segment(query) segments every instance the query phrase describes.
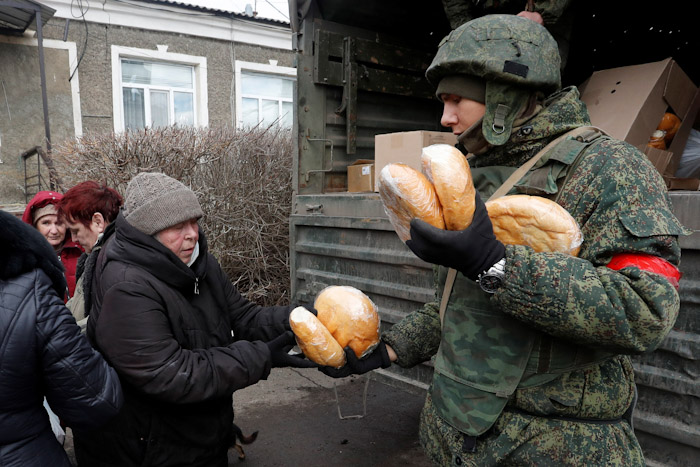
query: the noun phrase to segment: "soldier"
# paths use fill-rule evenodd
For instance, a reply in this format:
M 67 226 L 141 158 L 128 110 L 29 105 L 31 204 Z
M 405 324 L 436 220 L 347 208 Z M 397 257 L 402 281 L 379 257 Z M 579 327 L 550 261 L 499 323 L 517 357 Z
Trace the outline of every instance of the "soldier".
M 436 465 L 645 465 L 631 422 L 636 390 L 629 355 L 654 350 L 672 328 L 679 310 L 678 287 L 680 252 L 677 236 L 689 233 L 672 214 L 663 179 L 640 150 L 592 129 L 575 138 L 565 133 L 591 124 L 576 87 L 561 88 L 557 44 L 543 26 L 515 15 L 492 15 L 474 19 L 451 32 L 443 41 L 426 74 L 444 105 L 442 124 L 451 128 L 468 157 L 477 191 L 474 221 L 465 231 L 442 231 L 414 218 L 407 245 L 418 257 L 437 265 L 436 301 L 416 310 L 383 334 L 381 343 L 371 355 L 359 361 L 347 350 L 348 364 L 339 370 L 323 368 L 324 373 L 336 377 L 362 373 L 394 363 L 407 368 L 434 358 L 434 375 L 421 416 L 420 442 Z M 562 205 L 577 221 L 585 237 L 578 257 L 557 253 L 538 253 L 526 246 L 504 245 L 496 239 L 480 196 L 488 197 L 533 156 L 541 159 L 516 180 L 508 194 L 522 193 L 547 197 Z M 459 272 L 452 287 L 445 287 L 451 269 Z M 563 135 L 562 141 L 541 152 L 551 141 Z M 440 323 L 440 304 L 444 305 L 444 322 Z
M 444 10 L 451 27 L 455 29 L 465 23 L 478 17 L 490 14 L 513 14 L 527 18 L 545 26 L 557 42 L 561 58 L 561 70 L 565 70 L 571 39 L 571 35 L 574 28 L 574 10 L 572 6 L 573 0 L 548 0 L 544 1 L 522 0 L 442 0 Z

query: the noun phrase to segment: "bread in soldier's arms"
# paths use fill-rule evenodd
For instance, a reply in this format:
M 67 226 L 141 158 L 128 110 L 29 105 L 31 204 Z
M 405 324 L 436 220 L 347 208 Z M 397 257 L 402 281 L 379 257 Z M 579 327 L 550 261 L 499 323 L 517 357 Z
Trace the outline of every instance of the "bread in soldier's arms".
M 421 157 L 422 171 L 429 181 L 433 184 L 442 209 L 445 225 L 448 230 L 464 230 L 471 224 L 475 208 L 475 190 L 469 165 L 463 153 L 453 146 L 446 144 L 435 144 L 423 148 Z
M 318 295 L 314 303 L 319 321 L 325 326 L 342 348 L 351 347 L 358 359 L 370 353 L 379 343 L 380 331 L 380 320 L 377 308 L 370 298 L 360 290 L 350 286 L 330 286 L 323 289 Z
M 421 172 L 405 164 L 399 163 L 393 163 L 385 166 L 381 171 L 379 177 L 379 193 L 390 221 L 400 239 L 405 242 L 410 239 L 410 223 L 412 219 L 418 218 L 440 229 L 445 228 L 442 210 L 434 187 Z
M 292 331 L 294 332 L 297 343 L 304 354 L 308 358 L 312 361 L 321 365 L 339 368 L 345 365 L 346 361 L 344 350 L 327 329 L 316 316 L 305 308 L 300 306 L 295 308 L 289 315 L 289 320 Z
M 576 256 L 583 241 L 583 235 L 575 219 L 561 206 L 555 202 L 543 197 L 526 195 L 511 195 L 501 197 L 485 203 L 492 223 L 495 236 L 505 244 L 530 246 L 537 252 L 557 252 L 566 253 Z

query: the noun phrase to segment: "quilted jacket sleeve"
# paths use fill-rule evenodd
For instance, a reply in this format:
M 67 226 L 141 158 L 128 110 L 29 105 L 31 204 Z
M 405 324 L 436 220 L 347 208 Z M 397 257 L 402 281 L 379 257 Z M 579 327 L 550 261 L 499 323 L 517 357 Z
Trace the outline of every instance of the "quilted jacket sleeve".
M 98 352 L 92 348 L 63 302 L 53 290 L 46 275 L 39 271 L 36 276 L 34 297 L 37 312 L 36 319 L 36 338 L 46 391 L 46 397 L 51 407 L 63 422 L 72 427 L 90 428 L 104 424 L 117 414 L 123 402 L 122 390 L 116 372 L 109 366 Z

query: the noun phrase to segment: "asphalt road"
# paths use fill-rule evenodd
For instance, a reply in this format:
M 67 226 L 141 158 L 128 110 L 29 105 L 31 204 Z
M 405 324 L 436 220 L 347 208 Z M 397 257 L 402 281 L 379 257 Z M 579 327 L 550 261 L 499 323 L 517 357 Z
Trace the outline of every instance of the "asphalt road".
M 231 465 L 243 465 L 247 467 L 296 466 L 312 467 L 339 466 L 425 466 L 429 464 L 418 442 L 418 420 L 425 396 L 394 387 L 372 378 L 367 382 L 366 376 L 334 380 L 313 369 L 275 369 L 268 380 L 238 392 L 234 396 L 235 421 L 246 434 L 258 430 L 258 439 L 252 444 L 245 447 L 246 461 L 238 461 L 235 451 L 230 452 Z M 340 415 L 353 418 L 341 419 Z
M 355 467 L 392 466 L 412 467 L 430 465 L 418 442 L 418 422 L 425 395 L 419 391 L 408 391 L 385 383 L 383 379 L 369 378 L 363 376 L 334 380 L 313 369 L 286 369 L 274 369 L 267 380 L 236 392 L 234 396 L 235 421 L 246 435 L 258 430 L 257 441 L 244 447 L 246 458 L 241 461 L 233 448 L 229 452 L 229 466 L 248 467 L 268 467 L 287 466 L 322 467 L 351 466 Z M 73 461 L 72 440 L 69 430 L 65 447 Z

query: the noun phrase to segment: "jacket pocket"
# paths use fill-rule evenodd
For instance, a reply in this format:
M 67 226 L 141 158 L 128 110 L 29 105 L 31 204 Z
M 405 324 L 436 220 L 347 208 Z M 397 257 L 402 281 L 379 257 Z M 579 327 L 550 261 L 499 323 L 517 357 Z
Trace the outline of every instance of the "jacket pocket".
M 631 211 L 622 212 L 618 214 L 618 218 L 627 231 L 634 236 L 640 238 L 655 236 L 674 236 L 689 235 L 693 232 L 683 226 L 672 213 L 664 209 L 637 208 Z

